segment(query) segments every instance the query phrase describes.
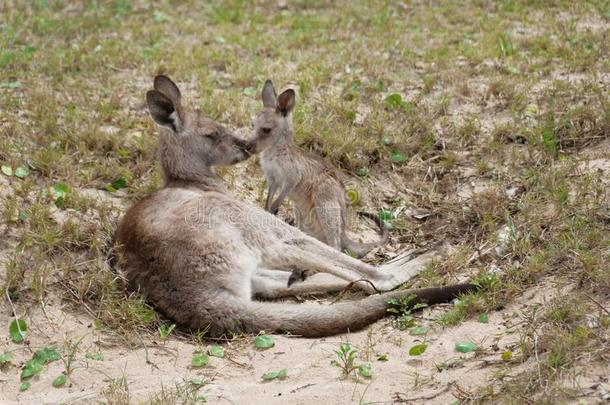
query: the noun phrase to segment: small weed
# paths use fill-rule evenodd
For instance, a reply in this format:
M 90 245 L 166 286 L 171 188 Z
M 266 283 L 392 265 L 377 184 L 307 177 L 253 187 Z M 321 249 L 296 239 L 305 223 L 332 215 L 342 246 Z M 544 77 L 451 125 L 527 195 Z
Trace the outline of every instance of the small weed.
M 158 330 L 159 336 L 162 341 L 166 341 L 169 337 L 176 327 L 176 324 L 166 325 L 168 324 L 162 323 L 163 324 L 159 325 Z
M 358 367 L 355 362 L 357 355 L 357 350 L 353 348 L 349 343 L 344 343 L 340 345 L 340 349 L 335 352 L 337 356 L 337 360 L 332 360 L 331 365 L 339 367 L 344 377 L 351 376 Z
M 402 297 L 398 299 L 391 299 L 386 302 L 389 306 L 387 312 L 397 315 L 397 322 L 399 330 L 405 330 L 414 327 L 416 324 L 415 320 L 412 315 L 413 311 L 427 307 L 427 305 L 423 303 L 415 303 L 416 298 L 415 294 L 410 296 Z
M 370 363 L 357 364 L 356 361 L 358 351 L 347 342 L 341 344 L 339 350 L 335 351 L 338 360 L 332 360 L 330 364 L 337 367 L 341 370 L 343 378 L 352 377 L 358 377 L 358 375 L 367 378 L 372 377 L 373 372 Z

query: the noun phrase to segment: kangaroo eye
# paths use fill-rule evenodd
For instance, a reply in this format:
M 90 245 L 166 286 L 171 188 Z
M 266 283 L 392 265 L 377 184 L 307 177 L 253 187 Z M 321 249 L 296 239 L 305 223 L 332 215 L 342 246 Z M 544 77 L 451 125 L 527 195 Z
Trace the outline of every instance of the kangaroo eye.
M 269 134 L 271 132 L 272 128 L 267 127 L 263 127 L 262 130 L 263 133 L 265 134 Z

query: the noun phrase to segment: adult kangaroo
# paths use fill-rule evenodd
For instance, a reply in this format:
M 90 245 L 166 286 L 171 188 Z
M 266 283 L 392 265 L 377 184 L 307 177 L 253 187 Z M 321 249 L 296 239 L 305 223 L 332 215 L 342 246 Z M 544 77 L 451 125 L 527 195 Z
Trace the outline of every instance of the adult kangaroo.
M 388 299 L 415 294 L 419 300 L 430 304 L 449 301 L 458 294 L 471 290 L 472 284 L 392 292 L 370 296 L 359 300 L 327 305 L 267 302 L 256 301 L 253 297 L 274 298 L 305 293 L 321 293 L 338 291 L 353 282 L 368 293 L 393 289 L 419 272 L 432 255 L 403 255 L 385 266 L 373 267 L 341 253 L 280 220 L 259 207 L 240 201 L 228 191 L 212 167 L 232 164 L 247 159 L 249 145 L 218 124 L 196 112 L 183 109 L 179 88 L 166 76 L 156 76 L 153 89 L 147 93 L 146 98 L 151 116 L 159 126 L 158 156 L 166 179 L 163 187 L 132 206 L 122 218 L 115 235 L 119 248 L 119 262 L 132 289 L 141 291 L 154 306 L 180 324 L 193 328 L 207 329 L 210 336 L 244 332 L 284 332 L 311 337 L 331 335 L 361 328 L 385 316 Z M 287 287 L 288 280 L 294 268 L 305 268 L 316 273 L 305 281 Z

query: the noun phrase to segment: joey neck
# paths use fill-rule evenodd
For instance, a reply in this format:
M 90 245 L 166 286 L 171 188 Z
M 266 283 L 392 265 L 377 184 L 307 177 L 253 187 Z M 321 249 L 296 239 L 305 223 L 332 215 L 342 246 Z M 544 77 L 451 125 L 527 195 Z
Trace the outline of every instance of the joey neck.
M 285 128 L 284 128 L 272 146 L 276 146 L 289 145 L 294 144 L 294 132 L 292 127 L 291 125 Z

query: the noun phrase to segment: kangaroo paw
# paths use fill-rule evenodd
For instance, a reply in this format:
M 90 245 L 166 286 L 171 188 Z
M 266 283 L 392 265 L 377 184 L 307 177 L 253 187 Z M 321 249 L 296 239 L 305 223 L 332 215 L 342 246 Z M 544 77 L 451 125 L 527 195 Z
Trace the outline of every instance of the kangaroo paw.
M 291 217 L 285 219 L 285 222 L 290 225 L 293 226 L 295 225 L 295 219 Z

